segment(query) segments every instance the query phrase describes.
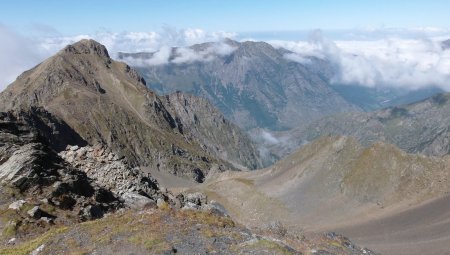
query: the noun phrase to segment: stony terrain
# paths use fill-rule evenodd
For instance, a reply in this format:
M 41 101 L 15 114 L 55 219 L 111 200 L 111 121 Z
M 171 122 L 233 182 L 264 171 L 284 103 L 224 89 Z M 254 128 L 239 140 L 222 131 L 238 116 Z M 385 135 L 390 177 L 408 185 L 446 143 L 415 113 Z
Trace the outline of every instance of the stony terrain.
M 66 47 L 54 56 L 19 76 L 16 81 L 0 94 L 0 110 L 28 111 L 32 108 L 42 108 L 52 116 L 64 123 L 69 129 L 59 129 L 61 141 L 55 149 L 64 149 L 66 145 L 104 144 L 121 157 L 125 157 L 132 166 L 147 166 L 184 177 L 201 181 L 211 168 L 222 170 L 230 168 L 236 169 L 240 167 L 254 168 L 260 165 L 257 152 L 247 137 L 204 101 L 188 96 L 184 98 L 180 95 L 160 97 L 146 87 L 145 82 L 137 72 L 124 63 L 113 61 L 104 46 L 92 40 L 84 40 Z M 210 110 L 212 117 L 206 116 L 205 110 Z M 199 109 L 193 102 L 201 102 Z M 56 124 L 49 127 L 50 131 L 54 128 Z M 47 117 L 37 115 L 37 119 Z M 228 143 L 222 143 L 223 139 L 227 139 Z M 238 151 L 233 149 L 237 147 L 243 149 Z M 78 137 L 71 136 L 74 132 Z
M 39 254 L 63 254 L 67 253 L 98 254 L 235 254 L 278 254 L 282 255 L 293 254 L 320 254 L 324 255 L 341 254 L 363 254 L 376 255 L 372 251 L 358 247 L 352 243 L 346 238 L 334 233 L 310 236 L 292 236 L 288 234 L 279 235 L 275 232 L 268 232 L 256 234 L 228 218 L 205 212 L 191 210 L 177 211 L 166 209 L 146 209 L 138 212 L 134 211 L 126 211 L 117 213 L 96 221 L 92 221 L 66 227 L 55 228 L 38 238 L 30 240 L 19 245 L 10 245 L 0 250 L 1 254 L 28 254 L 32 252 Z
M 43 137 L 34 129 L 29 126 L 22 115 L 16 115 L 12 113 L 0 113 L 0 156 L 1 160 L 0 169 L 0 200 L 1 204 L 0 215 L 0 228 L 2 232 L 2 239 L 15 236 L 19 237 L 36 227 L 32 232 L 41 232 L 49 228 L 51 224 L 65 224 L 102 217 L 105 213 L 114 211 L 122 206 L 122 201 L 110 191 L 97 184 L 84 173 L 78 169 L 71 166 L 56 154 L 48 145 Z

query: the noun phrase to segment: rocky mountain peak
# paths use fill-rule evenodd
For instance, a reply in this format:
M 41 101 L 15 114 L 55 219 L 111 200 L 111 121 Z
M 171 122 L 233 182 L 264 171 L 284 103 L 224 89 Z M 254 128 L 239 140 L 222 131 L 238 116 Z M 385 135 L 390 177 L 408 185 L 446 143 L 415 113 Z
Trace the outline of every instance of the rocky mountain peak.
M 109 54 L 105 46 L 92 39 L 83 39 L 73 44 L 67 46 L 61 51 L 65 53 L 80 54 L 88 54 L 97 55 L 104 58 L 110 58 Z
M 235 47 L 239 46 L 240 43 L 239 42 L 229 38 L 225 38 L 223 41 L 224 43 L 229 45 L 231 46 L 235 46 Z
M 282 58 L 282 55 L 271 45 L 265 42 L 259 41 L 250 41 L 238 42 L 229 40 L 224 43 L 236 48 L 235 55 L 239 56 L 243 56 L 254 59 L 257 59 L 269 57 L 271 59 L 278 58 Z

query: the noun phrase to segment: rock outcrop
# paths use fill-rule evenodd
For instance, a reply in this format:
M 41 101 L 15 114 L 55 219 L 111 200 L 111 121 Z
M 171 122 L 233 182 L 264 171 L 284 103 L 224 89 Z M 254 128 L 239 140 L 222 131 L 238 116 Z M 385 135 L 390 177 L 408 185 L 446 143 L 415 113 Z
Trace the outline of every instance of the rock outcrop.
M 164 198 L 164 194 L 160 192 L 157 181 L 149 174 L 145 174 L 139 167 L 133 167 L 129 165 L 125 159 L 119 157 L 108 149 L 99 144 L 92 147 L 90 146 L 83 147 L 75 146 L 68 146 L 66 150 L 59 152 L 60 156 L 71 165 L 84 172 L 90 178 L 101 184 L 102 186 L 120 196 L 122 196 L 127 193 L 135 193 L 152 199 L 156 202 L 157 198 Z
M 156 206 L 158 207 L 167 206 L 176 209 L 184 209 L 203 210 L 213 212 L 223 216 L 227 215 L 226 211 L 221 205 L 214 201 L 209 202 L 205 194 L 201 193 L 181 193 L 175 196 L 166 189 L 160 187 L 157 181 L 149 174 L 144 172 L 138 167 L 131 167 L 124 158 L 120 158 L 108 149 L 100 145 L 83 147 L 75 146 L 69 146 L 63 151 L 59 152 L 59 155 L 72 166 L 84 172 L 90 178 L 112 192 L 123 200 L 125 206 L 132 208 L 139 209 Z
M 0 113 L 0 185 L 17 191 L 23 196 L 31 201 L 52 205 L 62 210 L 69 210 L 83 218 L 83 210 L 88 206 L 94 206 L 103 213 L 117 209 L 121 203 L 113 193 L 97 184 L 84 173 L 76 168 L 69 165 L 46 143 L 46 139 L 39 135 L 38 131 L 27 124 L 28 115 L 9 113 Z M 37 205 L 27 213 L 33 218 L 49 217 Z M 18 211 L 27 201 L 19 200 L 9 206 Z

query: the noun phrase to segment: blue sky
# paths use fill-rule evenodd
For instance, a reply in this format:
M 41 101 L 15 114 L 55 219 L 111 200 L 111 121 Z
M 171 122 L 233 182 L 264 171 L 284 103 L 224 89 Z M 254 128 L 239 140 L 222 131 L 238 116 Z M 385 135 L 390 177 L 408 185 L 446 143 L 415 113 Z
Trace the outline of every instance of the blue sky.
M 225 31 L 242 33 L 247 32 L 270 31 L 308 30 L 319 28 L 324 30 L 347 29 L 359 29 L 392 27 L 401 28 L 424 27 L 450 27 L 450 20 L 447 16 L 450 12 L 450 4 L 448 0 L 411 0 L 407 1 L 393 0 L 340 0 L 286 0 L 282 1 L 254 0 L 202 0 L 180 0 L 150 1 L 136 0 L 132 1 L 104 0 L 96 0 L 92 1 L 84 0 L 73 1 L 61 0 L 49 0 L 35 1 L 15 0 L 0 2 L 0 23 L 22 33 L 40 33 L 68 35 L 83 34 L 89 34 L 101 31 L 121 32 L 126 31 L 154 31 L 166 25 L 178 28 L 200 28 L 210 31 Z

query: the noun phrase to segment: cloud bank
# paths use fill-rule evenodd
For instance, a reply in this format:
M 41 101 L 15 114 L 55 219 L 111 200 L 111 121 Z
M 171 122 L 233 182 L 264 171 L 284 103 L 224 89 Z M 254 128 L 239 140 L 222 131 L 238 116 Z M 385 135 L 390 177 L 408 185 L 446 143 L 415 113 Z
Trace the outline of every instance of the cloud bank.
M 390 86 L 416 89 L 431 85 L 438 86 L 446 90 L 450 90 L 450 49 L 444 50 L 441 46 L 441 41 L 450 38 L 450 31 L 436 31 L 432 28 L 422 28 L 419 32 L 428 32 L 421 36 L 412 36 L 413 31 L 408 30 L 405 37 L 400 36 L 402 31 L 375 29 L 364 33 L 359 38 L 356 34 L 351 40 L 333 41 L 323 36 L 319 30 L 312 33 L 306 41 L 269 41 L 273 46 L 286 48 L 294 53 L 284 55 L 286 59 L 307 65 L 311 63 L 311 57 L 329 60 L 336 69 L 331 81 L 336 84 L 357 84 L 370 87 L 381 86 Z M 69 36 L 63 36 L 50 28 L 44 27 L 45 32 L 40 36 L 32 33 L 27 38 L 0 24 L 0 90 L 2 90 L 21 73 L 37 64 L 58 51 L 67 45 L 85 38 L 95 39 L 106 46 L 112 56 L 116 57 L 118 52 L 154 52 L 150 59 L 125 59 L 129 64 L 137 66 L 160 65 L 171 63 L 179 64 L 197 61 L 210 61 L 216 57 L 225 56 L 233 52 L 235 48 L 223 42 L 224 38 L 243 39 L 238 34 L 226 32 L 210 32 L 195 28 L 179 29 L 167 26 L 158 31 L 142 32 L 123 32 L 119 33 L 104 31 L 92 34 Z M 205 42 L 216 42 L 194 49 L 188 46 Z M 382 37 L 383 32 L 387 35 Z
M 432 85 L 440 87 L 446 90 L 450 90 L 450 51 L 442 48 L 441 39 L 433 39 L 423 38 L 415 39 L 387 38 L 379 40 L 351 41 L 333 41 L 324 37 L 320 31 L 312 32 L 309 41 L 270 41 L 273 46 L 285 48 L 294 52 L 293 54 L 286 54 L 284 58 L 304 64 L 308 64 L 308 57 L 315 57 L 330 61 L 337 70 L 331 82 L 338 84 L 356 84 L 369 87 L 382 86 L 416 89 Z
M 212 43 L 204 44 L 204 48 L 200 49 L 195 49 L 191 47 L 181 47 L 173 48 L 165 46 L 161 47 L 158 51 L 156 51 L 148 58 L 144 58 L 126 57 L 122 59 L 124 61 L 133 66 L 138 66 L 142 67 L 149 66 L 162 65 L 171 63 L 176 64 L 190 63 L 199 61 L 202 62 L 207 62 L 212 60 L 218 57 L 225 56 L 231 54 L 236 48 L 230 45 L 223 42 L 216 42 Z
M 178 56 L 173 60 L 180 63 L 198 60 L 205 60 L 209 59 L 211 54 L 220 55 L 226 54 L 230 49 L 226 47 L 218 46 L 211 47 L 198 56 L 184 47 L 199 43 L 208 42 L 217 42 L 227 38 L 233 38 L 237 34 L 226 32 L 208 32 L 201 29 L 187 28 L 189 29 L 177 29 L 167 26 L 162 28 L 162 30 L 157 32 L 152 31 L 148 32 L 125 32 L 117 33 L 105 31 L 99 32 L 95 34 L 90 34 L 70 36 L 61 36 L 58 32 L 46 33 L 42 36 L 25 37 L 15 32 L 6 26 L 0 23 L 0 59 L 0 90 L 2 90 L 9 84 L 14 81 L 17 76 L 41 62 L 66 46 L 82 39 L 93 39 L 105 45 L 113 58 L 120 52 L 156 52 L 153 59 L 143 64 L 159 65 L 167 63 L 170 55 L 170 47 L 181 47 Z

